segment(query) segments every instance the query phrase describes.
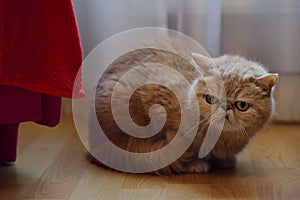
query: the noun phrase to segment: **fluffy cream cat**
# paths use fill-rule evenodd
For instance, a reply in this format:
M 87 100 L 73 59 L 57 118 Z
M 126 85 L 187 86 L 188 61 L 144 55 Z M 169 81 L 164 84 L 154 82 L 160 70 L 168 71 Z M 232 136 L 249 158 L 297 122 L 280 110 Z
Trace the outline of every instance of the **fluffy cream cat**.
M 160 132 L 150 138 L 137 138 L 124 133 L 117 125 L 113 117 L 111 106 L 111 97 L 116 84 L 127 71 L 135 66 L 150 62 L 170 66 L 185 76 L 190 83 L 190 88 L 184 88 L 182 95 L 188 98 L 191 91 L 195 92 L 200 110 L 200 115 L 196 116 L 199 123 L 197 135 L 190 146 L 182 156 L 168 166 L 153 172 L 157 174 L 206 173 L 213 167 L 231 168 L 235 166 L 235 156 L 247 145 L 249 141 L 271 118 L 274 104 L 272 96 L 272 89 L 277 81 L 277 75 L 268 73 L 261 65 L 238 56 L 226 55 L 212 59 L 196 53 L 188 52 L 190 58 L 189 62 L 182 58 L 166 51 L 148 48 L 128 52 L 111 64 L 102 77 L 96 90 L 96 98 L 95 107 L 98 120 L 107 137 L 117 146 L 127 151 L 142 153 L 155 151 L 167 145 L 175 136 L 181 121 L 181 112 L 179 102 L 175 95 L 167 86 L 172 85 L 179 88 L 183 85 L 170 74 L 162 74 L 166 86 L 154 84 L 147 84 L 136 89 L 130 99 L 129 109 L 132 120 L 140 126 L 145 126 L 150 123 L 149 110 L 153 104 L 159 104 L 163 106 L 168 114 L 165 124 Z M 221 135 L 212 150 L 203 158 L 199 158 L 199 151 L 214 113 L 219 113 L 224 122 Z M 149 76 L 153 76 L 157 73 L 154 69 L 142 74 L 136 79 L 148 80 Z M 225 92 L 225 96 L 220 95 L 218 91 L 222 86 Z M 201 73 L 191 64 L 192 62 L 199 66 Z M 119 162 L 132 162 L 123 158 Z M 184 103 L 189 105 L 189 100 Z M 126 88 L 126 83 L 122 83 Z

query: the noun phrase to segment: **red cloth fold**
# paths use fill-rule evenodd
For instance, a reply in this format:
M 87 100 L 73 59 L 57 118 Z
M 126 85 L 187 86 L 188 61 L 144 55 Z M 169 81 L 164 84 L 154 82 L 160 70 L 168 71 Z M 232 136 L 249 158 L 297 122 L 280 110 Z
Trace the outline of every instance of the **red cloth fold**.
M 52 127 L 58 124 L 60 120 L 61 110 L 61 97 L 45 94 L 38 93 L 17 87 L 12 86 L 0 85 L 0 124 L 13 124 L 28 121 L 34 121 L 39 124 L 48 126 Z
M 73 93 L 74 82 L 82 62 L 82 52 L 75 18 L 71 0 L 0 0 L 0 84 L 11 85 L 42 93 L 71 98 Z M 81 80 L 78 85 L 76 85 L 73 98 L 83 96 L 83 91 L 81 87 Z

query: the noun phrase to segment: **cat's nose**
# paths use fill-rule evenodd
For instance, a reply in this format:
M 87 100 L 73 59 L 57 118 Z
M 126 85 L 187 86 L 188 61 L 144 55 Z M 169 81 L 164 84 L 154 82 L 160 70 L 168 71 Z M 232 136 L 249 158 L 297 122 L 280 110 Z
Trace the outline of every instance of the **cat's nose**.
M 230 102 L 223 102 L 225 103 L 221 104 L 221 108 L 222 108 L 226 111 L 232 109 L 233 107 L 232 103 Z

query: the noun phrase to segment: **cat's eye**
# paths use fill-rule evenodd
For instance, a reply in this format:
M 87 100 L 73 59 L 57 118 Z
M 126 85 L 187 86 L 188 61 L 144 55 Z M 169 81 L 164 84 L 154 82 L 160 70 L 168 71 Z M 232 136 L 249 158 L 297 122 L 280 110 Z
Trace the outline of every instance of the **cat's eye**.
M 239 111 L 243 111 L 243 112 L 248 110 L 250 106 L 249 103 L 242 101 L 237 101 L 236 103 L 235 101 L 235 106 Z
M 210 95 L 205 95 L 205 99 L 207 103 L 211 104 L 215 104 L 219 102 L 218 98 L 214 97 L 216 96 Z

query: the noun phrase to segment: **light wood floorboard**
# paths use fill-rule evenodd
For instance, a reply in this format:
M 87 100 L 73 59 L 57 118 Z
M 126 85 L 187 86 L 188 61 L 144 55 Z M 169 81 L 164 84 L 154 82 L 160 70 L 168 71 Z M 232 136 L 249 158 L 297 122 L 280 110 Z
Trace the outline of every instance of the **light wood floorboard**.
M 33 123 L 24 123 L 20 129 L 18 151 L 18 158 L 15 164 L 0 167 L 0 199 L 6 200 L 27 199 L 67 199 L 78 200 L 115 199 L 119 200 L 144 199 L 178 200 L 185 199 L 290 199 L 300 199 L 300 125 L 288 125 L 278 124 L 265 128 L 258 136 L 254 138 L 245 150 L 239 154 L 237 168 L 233 170 L 222 170 L 214 171 L 208 174 L 193 174 L 170 176 L 159 176 L 121 173 L 102 168 L 90 163 L 86 158 L 86 152 L 77 134 L 71 117 L 63 117 L 62 121 L 56 128 L 50 128 L 37 125 Z

